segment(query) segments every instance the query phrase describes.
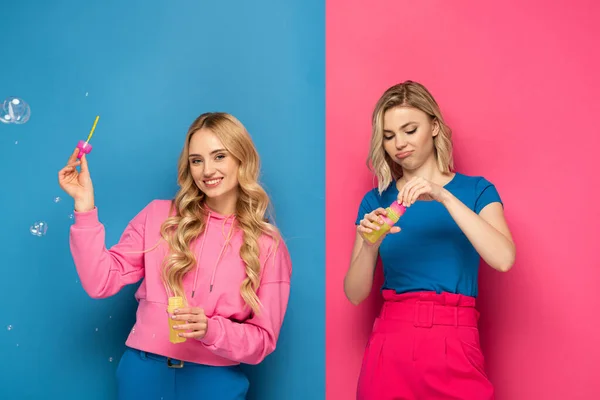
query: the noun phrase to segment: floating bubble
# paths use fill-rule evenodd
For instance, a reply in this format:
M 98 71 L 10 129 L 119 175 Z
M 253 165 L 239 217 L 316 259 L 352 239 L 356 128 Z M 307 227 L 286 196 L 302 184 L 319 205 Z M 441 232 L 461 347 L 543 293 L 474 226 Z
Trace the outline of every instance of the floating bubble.
M 38 221 L 33 224 L 30 228 L 30 232 L 34 235 L 40 237 L 45 235 L 48 227 L 46 222 L 42 221 Z
M 18 141 L 15 141 L 15 145 L 19 144 L 18 143 Z
M 88 97 L 89 92 L 87 92 L 86 91 L 85 96 Z
M 99 328 L 95 328 L 95 331 L 98 332 Z
M 109 362 L 113 362 L 113 357 L 109 357 Z
M 74 215 L 73 214 L 69 214 L 69 219 L 71 219 L 71 221 L 74 217 Z
M 15 97 L 9 97 L 5 99 L 0 110 L 0 121 L 4 123 L 24 124 L 29 120 L 31 113 L 29 105 L 23 100 L 19 98 Z
M 54 200 L 55 203 L 57 203 L 61 201 L 61 198 L 59 197 L 55 197 Z
M 8 325 L 7 328 L 8 331 L 10 331 L 14 328 L 13 327 L 12 325 Z

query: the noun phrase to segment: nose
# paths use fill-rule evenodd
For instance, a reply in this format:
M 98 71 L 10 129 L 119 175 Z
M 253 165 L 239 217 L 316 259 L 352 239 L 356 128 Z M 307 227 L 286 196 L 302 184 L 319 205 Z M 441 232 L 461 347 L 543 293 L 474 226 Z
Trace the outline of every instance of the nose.
M 395 137 L 395 145 L 397 149 L 400 149 L 404 148 L 407 144 L 407 142 L 403 134 L 396 134 Z
M 209 177 L 215 174 L 216 170 L 212 163 L 213 162 L 207 161 L 204 164 L 204 169 L 203 174 L 207 177 Z

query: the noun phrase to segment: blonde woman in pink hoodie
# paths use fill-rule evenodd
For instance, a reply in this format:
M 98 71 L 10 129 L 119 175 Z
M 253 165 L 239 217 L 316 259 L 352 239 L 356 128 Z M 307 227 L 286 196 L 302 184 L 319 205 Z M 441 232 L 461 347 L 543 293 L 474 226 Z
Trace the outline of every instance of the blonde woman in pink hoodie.
M 98 216 L 86 155 L 77 160 L 78 148 L 58 175 L 60 187 L 73 198 L 75 221 L 70 230 L 70 246 L 75 265 L 84 289 L 93 298 L 105 298 L 115 294 L 126 285 L 143 280 L 135 295 L 138 305 L 135 324 L 126 341 L 127 349 L 117 367 L 118 398 L 122 400 L 135 399 L 186 399 L 199 398 L 229 400 L 246 398 L 249 382 L 239 367 L 239 363 L 258 364 L 275 349 L 288 301 L 292 266 L 288 250 L 277 229 L 266 219 L 270 200 L 259 182 L 260 160 L 252 140 L 243 125 L 234 116 L 224 113 L 207 113 L 198 117 L 189 128 L 178 164 L 178 192 L 173 200 L 153 200 L 130 221 L 117 244 L 108 249 L 105 245 L 105 229 Z M 186 339 L 183 343 L 172 343 L 169 338 L 169 318 L 173 318 L 179 337 Z M 182 296 L 184 305 L 171 313 L 167 312 L 168 297 Z

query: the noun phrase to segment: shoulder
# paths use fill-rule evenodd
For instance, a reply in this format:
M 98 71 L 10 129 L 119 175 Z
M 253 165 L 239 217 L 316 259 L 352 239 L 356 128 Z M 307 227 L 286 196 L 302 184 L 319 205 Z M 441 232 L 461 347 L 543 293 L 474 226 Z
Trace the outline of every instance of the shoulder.
M 495 186 L 492 182 L 485 177 L 480 175 L 469 175 L 460 173 L 456 173 L 455 181 L 457 186 L 467 187 L 471 189 L 474 189 L 476 194 L 480 193 L 484 191 L 489 187 Z
M 145 205 L 138 213 L 134 218 L 134 221 L 147 222 L 153 222 L 157 221 L 161 222 L 165 220 L 171 213 L 171 208 L 172 200 L 154 199 Z
M 388 204 L 385 200 L 395 188 L 395 184 L 393 181 L 392 184 L 380 194 L 379 193 L 378 188 L 374 188 L 366 192 L 363 196 L 360 203 L 360 208 L 364 210 L 370 210 L 369 212 L 379 207 L 381 207 Z
M 290 281 L 292 272 L 292 262 L 288 247 L 284 239 L 278 232 L 275 236 L 273 236 L 266 234 L 262 234 L 259 240 L 261 264 L 263 265 L 263 281 L 267 282 L 276 281 Z
M 497 202 L 503 205 L 503 202 L 499 193 L 494 184 L 484 176 L 478 175 L 468 175 L 460 174 L 455 185 L 456 192 L 461 195 L 466 204 L 470 204 L 473 210 L 478 213 L 489 204 Z
M 147 204 L 144 209 L 146 213 L 153 217 L 159 217 L 166 218 L 171 212 L 172 204 L 173 204 L 172 200 L 158 199 L 154 199 Z

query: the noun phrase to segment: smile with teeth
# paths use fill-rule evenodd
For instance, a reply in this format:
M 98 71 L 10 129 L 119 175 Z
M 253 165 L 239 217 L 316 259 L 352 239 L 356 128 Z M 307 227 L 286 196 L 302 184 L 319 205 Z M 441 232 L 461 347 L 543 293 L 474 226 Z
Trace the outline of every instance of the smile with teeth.
M 204 179 L 204 184 L 209 187 L 213 187 L 218 185 L 223 179 L 224 178 L 215 178 L 217 179 L 205 180 Z

